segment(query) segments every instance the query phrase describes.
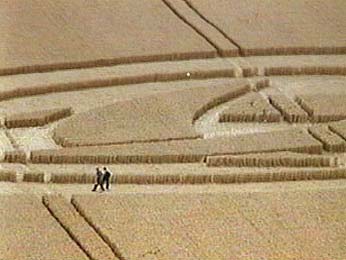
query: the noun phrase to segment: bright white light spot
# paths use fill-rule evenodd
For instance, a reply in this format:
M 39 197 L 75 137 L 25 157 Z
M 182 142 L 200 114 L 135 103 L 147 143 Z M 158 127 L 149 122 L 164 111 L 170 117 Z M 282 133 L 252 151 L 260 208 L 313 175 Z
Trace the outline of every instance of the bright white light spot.
M 189 72 L 186 74 L 188 78 L 189 77 L 190 77 L 191 74 Z

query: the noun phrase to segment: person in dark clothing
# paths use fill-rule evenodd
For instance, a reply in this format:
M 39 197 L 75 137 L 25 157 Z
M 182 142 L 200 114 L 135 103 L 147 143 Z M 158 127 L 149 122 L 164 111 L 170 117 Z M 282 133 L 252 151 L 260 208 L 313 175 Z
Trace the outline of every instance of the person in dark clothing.
M 96 182 L 93 189 L 92 190 L 93 192 L 96 191 L 98 186 L 100 186 L 102 191 L 106 191 L 105 190 L 103 186 L 103 174 L 101 170 L 97 167 L 96 170 L 96 179 L 95 183 Z
M 109 170 L 105 167 L 102 169 L 104 170 L 103 177 L 103 185 L 105 182 L 106 186 L 106 189 L 109 190 L 109 186 L 110 178 L 112 174 L 111 174 L 110 170 Z

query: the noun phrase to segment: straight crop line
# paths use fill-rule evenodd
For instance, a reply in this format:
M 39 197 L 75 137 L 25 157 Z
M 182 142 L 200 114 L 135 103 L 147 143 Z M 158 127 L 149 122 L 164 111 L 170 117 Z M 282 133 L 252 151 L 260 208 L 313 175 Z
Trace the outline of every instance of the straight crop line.
M 79 241 L 75 239 L 73 235 L 71 233 L 64 225 L 54 213 L 47 205 L 42 198 L 42 203 L 46 209 L 47 209 L 50 214 L 64 230 L 66 232 L 73 242 L 77 243 L 76 244 L 80 249 L 90 260 L 94 260 L 91 255 L 87 252 L 79 242 Z
M 296 96 L 293 100 L 293 102 L 305 112 L 307 112 L 305 113 L 309 116 L 309 120 L 310 122 L 313 118 L 311 117 L 313 116 L 302 104 L 298 101 L 298 97 Z
M 330 131 L 338 136 L 343 140 L 346 141 L 346 138 L 332 127 L 329 125 L 328 126 L 329 131 Z
M 126 260 L 126 259 L 120 252 L 118 248 L 113 248 L 117 246 L 115 245 L 112 246 L 110 240 L 105 237 L 99 229 L 95 227 L 93 223 L 89 220 L 87 216 L 85 216 L 76 203 L 72 197 L 71 202 L 71 203 L 80 216 L 85 220 L 85 222 L 89 224 L 89 225 L 98 235 L 111 250 L 114 254 L 119 260 Z
M 201 13 L 200 13 L 196 7 L 192 5 L 192 3 L 188 0 L 184 0 L 184 1 L 197 15 L 207 23 L 213 27 L 227 39 L 234 45 L 238 48 L 240 56 L 245 56 L 243 51 L 241 47 L 235 40 L 230 37 L 221 29 L 215 24 L 209 20 Z
M 136 64 L 140 63 L 151 62 L 180 61 L 195 59 L 205 59 L 214 58 L 214 55 L 203 52 L 198 52 L 196 53 L 179 53 L 161 54 L 157 54 L 142 56 L 132 56 L 121 58 L 121 57 L 105 59 L 100 59 L 81 61 L 69 61 L 65 62 L 48 64 L 26 65 L 15 67 L 6 68 L 0 69 L 0 76 L 6 76 L 22 74 L 28 74 L 50 72 L 65 70 L 83 69 L 92 68 L 105 67 L 109 67 L 119 65 L 125 65 Z
M 265 96 L 265 100 L 267 101 L 269 106 L 279 113 L 281 117 L 280 121 L 283 120 L 284 122 L 285 118 L 284 120 L 284 116 L 282 112 L 282 111 L 279 110 L 278 107 L 274 106 L 273 102 L 272 101 L 269 96 Z
M 218 47 L 206 36 L 192 24 L 177 11 L 168 1 L 164 0 L 162 0 L 165 5 L 181 20 L 190 27 L 197 33 L 206 40 L 209 44 L 213 46 L 217 52 L 218 56 L 222 56 L 220 51 Z
M 282 109 L 280 109 L 280 107 L 275 104 L 270 96 L 267 96 L 267 99 L 269 103 L 271 106 L 272 107 L 282 115 L 280 116 L 284 119 L 282 120 L 286 120 L 285 117 L 284 113 Z
M 195 140 L 200 140 L 204 137 L 200 134 L 196 134 L 196 136 L 177 138 L 167 138 L 159 139 L 139 140 L 131 141 L 117 142 L 113 142 L 103 143 L 97 144 L 97 146 L 101 146 L 122 145 L 138 144 L 153 143 L 157 143 L 174 141 Z M 93 143 L 77 144 L 66 142 L 65 139 L 60 140 L 57 138 L 53 136 L 54 141 L 57 145 L 61 145 L 63 147 L 91 147 L 96 145 Z

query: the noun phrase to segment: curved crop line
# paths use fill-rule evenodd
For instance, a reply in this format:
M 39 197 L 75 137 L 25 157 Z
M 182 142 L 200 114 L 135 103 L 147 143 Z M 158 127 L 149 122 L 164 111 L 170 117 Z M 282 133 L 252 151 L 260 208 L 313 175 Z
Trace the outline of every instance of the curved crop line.
M 129 85 L 162 82 L 169 82 L 187 80 L 186 71 L 182 72 L 162 73 L 149 72 L 146 74 L 141 74 L 133 76 L 113 77 L 107 77 L 103 79 L 82 80 L 80 81 L 55 83 L 46 85 L 23 88 L 19 87 L 12 90 L 0 92 L 0 101 L 8 100 L 18 98 L 62 92 L 67 92 L 85 90 L 107 87 L 112 87 L 122 85 Z M 188 79 L 193 80 L 198 80 L 218 78 L 231 78 L 236 77 L 235 72 L 231 69 L 227 70 L 221 69 L 214 69 L 210 71 L 206 71 L 192 72 Z
M 195 123 L 199 118 L 210 110 L 216 107 L 233 99 L 238 98 L 246 94 L 252 90 L 251 86 L 252 85 L 248 84 L 241 88 L 229 92 L 212 100 L 204 105 L 199 109 L 196 111 L 193 117 L 193 123 Z M 259 80 L 255 83 L 255 87 L 254 91 L 259 91 L 262 89 L 270 86 L 270 82 L 267 78 L 263 80 Z
M 235 90 L 231 90 L 231 91 L 225 94 L 213 99 L 204 105 L 194 113 L 192 120 L 192 125 L 204 114 L 209 110 L 221 104 L 229 101 L 234 98 L 241 96 L 251 91 L 251 85 L 247 84 Z M 148 143 L 168 141 L 187 140 L 192 140 L 201 139 L 203 135 L 197 134 L 193 137 L 176 138 L 154 139 L 135 141 L 117 142 L 113 142 L 98 144 L 100 146 L 115 145 L 119 145 L 137 143 Z M 61 138 L 53 134 L 52 139 L 58 144 L 64 147 L 72 147 L 78 146 L 82 147 L 89 146 L 93 146 L 96 145 L 92 143 L 88 144 L 78 145 L 69 143 L 69 140 L 65 138 Z
M 251 90 L 251 88 L 249 84 L 248 84 L 238 89 L 234 91 L 234 90 L 227 93 L 212 100 L 204 105 L 199 109 L 196 111 L 192 119 L 193 123 L 197 120 L 204 114 L 209 110 L 224 103 L 229 101 L 234 98 L 236 98 L 243 95 L 247 93 Z
M 72 82 L 54 82 L 50 84 L 38 86 L 26 87 L 27 88 L 18 87 L 12 90 L 4 91 L 0 91 L 0 101 L 8 100 L 18 98 L 61 92 L 66 92 L 93 89 L 104 87 L 109 87 L 121 85 L 126 85 L 150 83 L 161 82 L 169 82 L 187 80 L 186 71 L 166 72 L 157 72 L 153 71 L 144 74 L 119 76 L 107 76 L 104 78 L 85 80 L 78 80 L 78 78 Z M 280 76 L 285 75 L 289 76 L 300 75 L 317 75 L 340 76 L 346 76 L 346 67 L 339 66 L 315 66 L 301 67 L 297 66 L 293 67 L 283 67 L 277 66 L 264 68 L 264 76 Z M 197 79 L 228 78 L 238 77 L 232 69 L 227 70 L 223 68 L 218 69 L 214 67 L 209 71 L 200 71 L 192 72 L 190 77 L 188 79 L 192 80 Z M 242 72 L 241 77 L 250 77 L 257 76 L 252 74 L 248 75 L 247 72 L 250 68 L 241 68 Z M 25 77 L 22 81 L 25 82 Z M 129 69 L 131 72 L 131 67 Z

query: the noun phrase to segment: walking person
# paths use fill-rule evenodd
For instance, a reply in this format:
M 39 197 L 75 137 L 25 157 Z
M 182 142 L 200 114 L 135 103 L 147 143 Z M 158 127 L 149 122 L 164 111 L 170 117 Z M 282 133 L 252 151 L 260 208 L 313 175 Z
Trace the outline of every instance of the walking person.
M 103 174 L 101 170 L 97 167 L 96 170 L 96 179 L 95 183 L 96 182 L 93 189 L 91 190 L 94 192 L 96 191 L 98 186 L 100 186 L 102 191 L 106 191 L 105 190 L 103 186 Z
M 105 167 L 102 169 L 104 170 L 103 177 L 103 185 L 105 182 L 106 186 L 106 188 L 109 192 L 109 188 L 110 178 L 112 174 L 110 170 L 109 170 Z

